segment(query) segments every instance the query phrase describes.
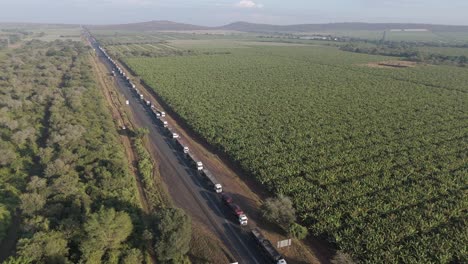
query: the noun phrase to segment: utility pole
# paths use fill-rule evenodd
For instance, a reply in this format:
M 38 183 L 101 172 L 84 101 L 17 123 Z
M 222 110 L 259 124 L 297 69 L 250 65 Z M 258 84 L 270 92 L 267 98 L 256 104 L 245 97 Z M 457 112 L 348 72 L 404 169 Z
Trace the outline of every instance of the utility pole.
M 386 41 L 387 37 L 387 32 L 388 31 L 384 30 L 383 35 L 381 42 L 384 43 Z
M 382 37 L 382 40 L 380 40 L 381 43 L 385 43 L 383 42 L 387 41 L 387 30 L 384 30 L 384 33 Z

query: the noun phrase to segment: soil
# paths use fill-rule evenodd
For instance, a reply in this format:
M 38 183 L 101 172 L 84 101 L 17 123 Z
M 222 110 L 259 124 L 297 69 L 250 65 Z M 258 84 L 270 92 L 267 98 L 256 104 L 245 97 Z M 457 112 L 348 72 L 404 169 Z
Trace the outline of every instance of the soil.
M 418 64 L 417 62 L 407 61 L 383 61 L 381 62 L 370 62 L 363 65 L 365 66 L 373 68 L 394 68 L 392 69 L 399 68 L 412 68 L 417 66 Z

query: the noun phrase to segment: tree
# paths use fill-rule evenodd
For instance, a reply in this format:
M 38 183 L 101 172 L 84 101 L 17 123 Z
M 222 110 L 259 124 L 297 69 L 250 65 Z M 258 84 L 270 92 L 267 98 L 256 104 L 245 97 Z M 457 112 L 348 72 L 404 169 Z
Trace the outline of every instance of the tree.
M 156 215 L 156 221 L 155 232 L 156 230 L 155 252 L 160 260 L 165 261 L 181 259 L 188 252 L 191 235 L 191 220 L 187 214 L 182 209 L 176 208 L 167 208 L 159 211 Z
M 290 198 L 282 195 L 280 195 L 276 198 L 268 198 L 261 208 L 262 214 L 267 220 L 273 223 L 277 223 L 285 229 L 287 229 L 296 219 L 295 213 L 295 209 L 293 208 L 293 204 Z
M 350 255 L 340 250 L 338 250 L 335 255 L 331 260 L 331 263 L 334 264 L 353 264 L 355 263 Z
M 20 196 L 21 201 L 21 205 L 20 207 L 23 213 L 27 215 L 33 216 L 36 212 L 42 209 L 46 203 L 46 199 L 43 195 L 36 193 L 25 193 Z
M 33 237 L 31 238 L 20 239 L 18 243 L 18 255 L 23 257 L 30 258 L 33 262 L 38 263 L 68 263 L 67 259 L 69 248 L 68 250 L 67 241 L 63 233 L 56 231 L 51 231 L 49 232 L 41 232 L 35 233 Z
M 138 264 L 143 263 L 143 256 L 141 251 L 137 249 L 132 249 L 128 250 L 122 260 L 122 263 L 125 264 Z
M 106 252 L 106 251 L 120 248 L 122 242 L 124 242 L 132 232 L 133 226 L 129 215 L 125 212 L 116 212 L 113 208 L 109 209 L 101 208 L 98 212 L 91 214 L 84 225 L 84 230 L 85 236 L 80 248 L 83 254 L 84 263 L 100 263 L 102 257 Z
M 149 133 L 149 132 L 148 128 L 137 128 L 135 131 L 135 137 L 138 138 L 142 138 Z
M 296 223 L 292 223 L 289 228 L 289 233 L 295 238 L 300 240 L 304 239 L 307 236 L 308 232 L 307 228 L 301 225 Z
M 13 257 L 10 257 L 2 263 L 5 264 L 29 264 L 33 262 L 33 260 L 31 258 L 22 256 L 17 256 Z
M 13 150 L 9 149 L 5 149 L 3 148 L 1 149 L 0 150 L 0 166 L 4 166 L 9 164 L 15 160 L 16 158 L 16 154 Z

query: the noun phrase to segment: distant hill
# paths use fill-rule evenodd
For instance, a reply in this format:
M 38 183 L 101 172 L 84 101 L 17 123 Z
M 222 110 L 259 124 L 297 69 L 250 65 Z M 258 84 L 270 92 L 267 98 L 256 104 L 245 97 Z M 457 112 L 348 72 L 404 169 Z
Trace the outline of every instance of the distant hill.
M 423 29 L 436 32 L 468 32 L 468 26 L 435 25 L 429 24 L 416 24 L 394 23 L 340 23 L 318 24 L 277 25 L 249 23 L 250 22 L 237 22 L 222 26 L 216 27 L 210 27 L 167 21 L 150 21 L 146 22 L 124 24 L 106 25 L 92 25 L 87 27 L 92 29 L 115 30 L 140 31 L 178 31 L 201 30 L 227 30 L 247 32 L 307 32 L 322 32 L 345 31 L 365 30 L 368 31 L 381 31 L 393 29 Z
M 175 31 L 194 30 L 207 30 L 212 28 L 188 24 L 180 23 L 169 21 L 150 21 L 148 22 L 133 23 L 125 24 L 103 25 L 93 25 L 87 26 L 91 29 L 112 30 L 117 30 L 140 31 L 158 31 L 171 30 Z
M 381 31 L 393 29 L 426 29 L 430 31 L 449 32 L 468 32 L 468 26 L 433 25 L 429 24 L 415 24 L 393 23 L 340 23 L 318 24 L 308 24 L 286 25 L 281 25 L 259 24 L 244 22 L 236 22 L 220 27 L 220 29 L 241 31 L 246 32 L 312 32 L 335 31 L 349 31 L 358 30 Z

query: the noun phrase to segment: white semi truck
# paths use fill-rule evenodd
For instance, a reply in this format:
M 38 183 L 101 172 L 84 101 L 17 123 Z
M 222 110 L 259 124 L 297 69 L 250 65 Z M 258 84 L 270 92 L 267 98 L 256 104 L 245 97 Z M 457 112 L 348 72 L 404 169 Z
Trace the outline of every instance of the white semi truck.
M 190 165 L 194 166 L 197 170 L 198 171 L 204 170 L 203 169 L 203 163 L 196 158 L 192 153 L 188 152 L 187 154 L 186 152 L 186 156 L 190 164 Z
M 222 186 L 217 180 L 214 176 L 210 171 L 206 169 L 201 169 L 203 170 L 199 170 L 199 174 L 207 180 L 211 188 L 212 187 L 216 193 L 220 193 L 223 191 Z

